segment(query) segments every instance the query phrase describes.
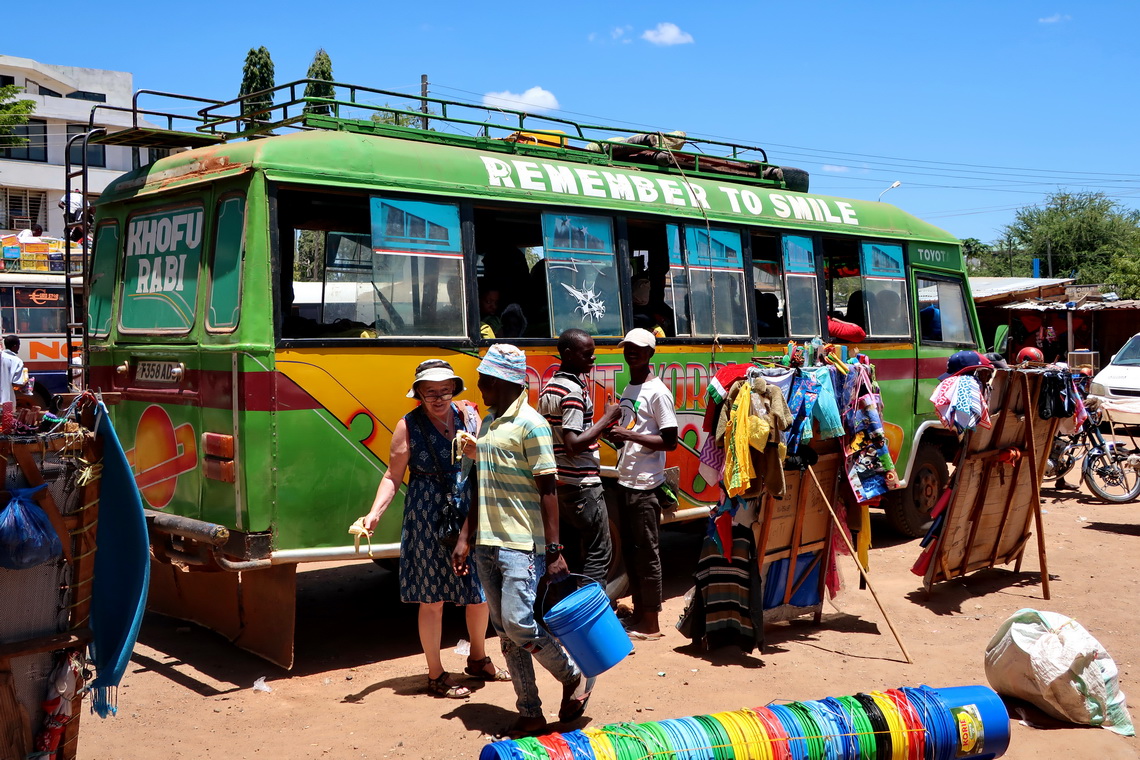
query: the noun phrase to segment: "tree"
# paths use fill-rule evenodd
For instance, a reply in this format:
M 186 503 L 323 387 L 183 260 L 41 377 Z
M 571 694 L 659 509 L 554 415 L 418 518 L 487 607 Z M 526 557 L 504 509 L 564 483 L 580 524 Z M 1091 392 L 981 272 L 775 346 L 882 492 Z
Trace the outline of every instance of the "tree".
M 331 99 L 335 97 L 335 90 L 332 84 L 333 78 L 331 59 L 325 50 L 321 48 L 316 52 L 305 77 L 311 80 L 321 80 L 317 82 L 309 82 L 306 86 L 304 93 L 304 98 L 327 98 Z M 325 115 L 330 115 L 331 107 L 327 105 L 319 105 L 307 104 L 304 112 Z
M 1016 212 L 1014 222 L 1004 228 L 1003 236 L 1012 241 L 1028 260 L 1040 258 L 1044 274 L 1051 270 L 1054 277 L 1076 277 L 1078 284 L 1107 283 L 1127 274 L 1129 268 L 1118 269 L 1118 262 L 1134 260 L 1140 247 L 1140 211 L 1125 208 L 1101 192 L 1077 192 L 1059 191 L 1049 196 L 1042 204 L 1022 208 Z
M 309 230 L 301 230 L 298 235 L 295 249 L 294 268 L 294 280 L 301 282 L 311 282 L 320 280 L 325 248 L 325 234 L 319 231 Z
M 269 52 L 265 47 L 251 48 L 246 57 L 243 69 L 243 76 L 238 97 L 243 97 L 264 90 L 272 89 L 275 85 L 274 65 Z M 243 100 L 241 106 L 242 115 L 267 109 L 272 106 L 272 94 L 267 94 Z M 263 114 L 254 121 L 246 122 L 249 127 L 258 122 L 269 121 L 267 114 Z
M 370 120 L 376 123 L 412 128 L 418 128 L 422 125 L 421 117 L 389 111 L 379 111 L 371 113 Z M 389 103 L 383 107 L 392 107 Z
M 28 140 L 15 133 L 15 129 L 26 124 L 30 115 L 34 112 L 35 101 L 28 99 L 16 99 L 22 91 L 17 85 L 5 85 L 0 88 L 0 147 L 16 147 L 24 145 Z

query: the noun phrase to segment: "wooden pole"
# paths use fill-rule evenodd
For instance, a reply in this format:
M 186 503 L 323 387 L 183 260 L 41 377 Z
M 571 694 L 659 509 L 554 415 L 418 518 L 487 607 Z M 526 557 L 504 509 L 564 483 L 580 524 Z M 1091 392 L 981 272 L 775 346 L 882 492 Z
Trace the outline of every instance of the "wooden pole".
M 1020 373 L 1023 381 L 1025 404 L 1024 416 L 1026 429 L 1025 433 L 1027 452 L 1030 466 L 1031 502 L 1036 528 L 1043 593 L 1043 599 L 1050 600 L 1049 574 L 1047 568 L 1046 550 L 1043 532 L 1043 520 L 1041 512 L 1039 487 L 1042 474 L 1042 470 L 1038 462 L 1034 424 L 1037 414 L 1037 398 L 1031 395 L 1027 373 Z M 1042 384 L 1038 383 L 1038 394 L 1039 396 Z
M 887 612 L 881 603 L 870 580 L 858 559 L 857 552 L 851 541 L 849 536 L 840 523 L 839 519 L 818 478 L 812 466 L 808 466 L 807 471 L 811 476 L 828 510 L 835 525 L 856 562 L 855 563 L 884 619 L 895 638 L 908 664 L 914 664 L 900 636 L 894 626 Z

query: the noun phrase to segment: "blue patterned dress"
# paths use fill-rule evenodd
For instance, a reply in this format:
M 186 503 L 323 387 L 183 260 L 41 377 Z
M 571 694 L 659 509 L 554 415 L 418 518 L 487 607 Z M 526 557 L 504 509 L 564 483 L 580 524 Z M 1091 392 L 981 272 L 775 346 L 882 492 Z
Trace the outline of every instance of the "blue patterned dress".
M 435 531 L 445 500 L 454 484 L 457 465 L 451 466 L 451 443 L 440 433 L 422 408 L 417 408 L 404 417 L 409 443 L 409 482 L 406 493 L 401 541 L 401 560 L 399 566 L 400 600 L 411 603 L 451 602 L 461 605 L 482 603 L 485 599 L 473 562 L 468 560 L 468 575 L 457 577 L 451 567 L 450 551 L 442 546 L 436 538 Z M 452 403 L 452 410 L 456 430 L 465 429 L 459 409 Z

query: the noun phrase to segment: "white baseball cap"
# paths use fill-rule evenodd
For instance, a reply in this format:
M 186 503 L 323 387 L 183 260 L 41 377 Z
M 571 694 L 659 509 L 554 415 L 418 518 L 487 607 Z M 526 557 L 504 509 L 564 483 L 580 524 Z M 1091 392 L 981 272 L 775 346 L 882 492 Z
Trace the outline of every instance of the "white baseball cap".
M 656 339 L 652 332 L 643 328 L 634 328 L 628 332 L 618 345 L 621 346 L 629 344 L 656 349 Z

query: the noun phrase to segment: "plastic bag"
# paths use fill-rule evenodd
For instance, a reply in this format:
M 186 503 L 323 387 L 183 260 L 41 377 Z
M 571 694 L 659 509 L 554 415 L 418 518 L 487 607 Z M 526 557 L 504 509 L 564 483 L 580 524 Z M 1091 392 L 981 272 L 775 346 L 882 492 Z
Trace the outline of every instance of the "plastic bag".
M 1107 652 L 1094 637 L 1076 621 L 1058 613 L 1021 609 L 1005 621 L 988 644 L 985 655 L 985 669 L 991 687 L 999 693 L 1024 699 L 1053 717 L 1081 724 L 1101 726 L 1122 735 L 1133 736 L 1135 732 L 1126 706 L 1125 695 L 1118 689 L 1116 665 Z
M 0 567 L 16 570 L 26 569 L 53 561 L 62 555 L 62 547 L 59 537 L 46 514 L 33 499 L 33 495 L 45 486 L 41 485 L 34 488 L 10 489 L 11 500 L 0 514 Z

